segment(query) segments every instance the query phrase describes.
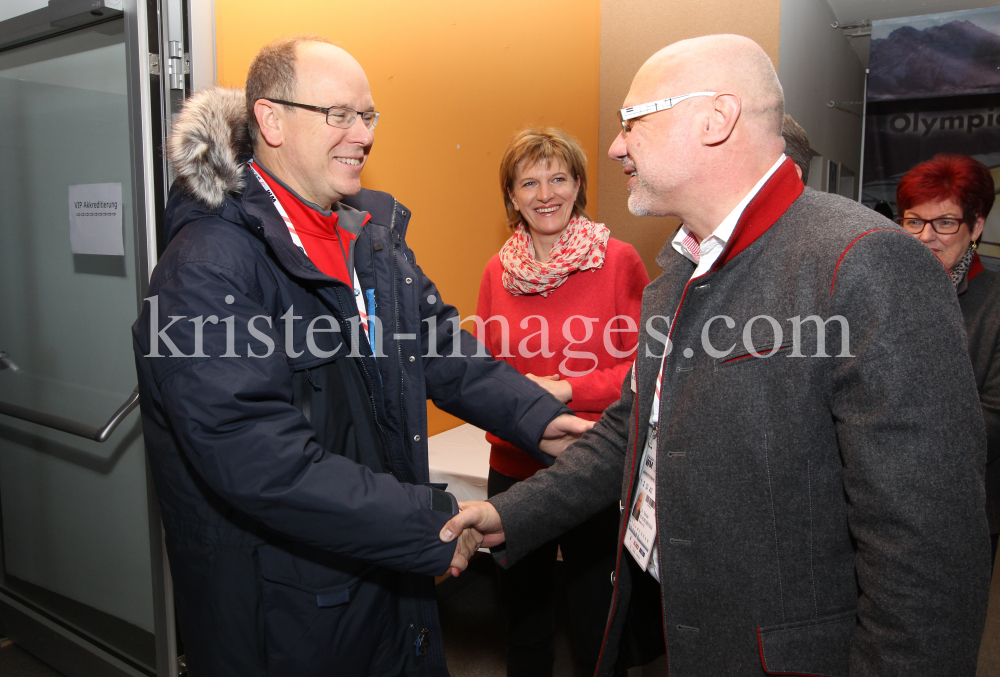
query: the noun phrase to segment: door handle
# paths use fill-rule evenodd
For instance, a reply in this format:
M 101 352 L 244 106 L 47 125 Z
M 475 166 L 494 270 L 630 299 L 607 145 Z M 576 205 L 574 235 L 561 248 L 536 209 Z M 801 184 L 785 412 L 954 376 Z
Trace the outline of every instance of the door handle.
M 7 369 L 11 369 L 12 373 L 16 374 L 22 370 L 18 367 L 15 363 L 9 359 L 9 354 L 0 350 L 0 370 Z
M 101 443 L 105 442 L 129 413 L 137 407 L 139 402 L 138 385 L 125 403 L 120 406 L 103 426 L 97 427 L 50 414 L 7 403 L 0 402 L 0 414 L 9 416 L 88 439 Z

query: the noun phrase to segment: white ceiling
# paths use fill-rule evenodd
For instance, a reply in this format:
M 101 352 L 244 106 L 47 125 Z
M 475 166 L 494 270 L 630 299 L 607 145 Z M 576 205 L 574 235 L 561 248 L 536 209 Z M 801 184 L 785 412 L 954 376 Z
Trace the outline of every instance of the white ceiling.
M 853 24 L 864 20 L 879 20 L 996 6 L 998 0 L 826 0 L 840 24 Z M 847 38 L 866 68 L 869 60 L 870 38 Z M 843 31 L 847 33 L 856 31 Z

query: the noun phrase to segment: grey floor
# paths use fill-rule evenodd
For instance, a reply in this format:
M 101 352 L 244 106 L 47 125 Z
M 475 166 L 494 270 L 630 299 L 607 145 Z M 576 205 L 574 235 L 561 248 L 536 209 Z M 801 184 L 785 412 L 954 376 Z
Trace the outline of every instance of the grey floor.
M 439 585 L 439 602 L 447 659 L 452 677 L 504 677 L 505 634 L 496 580 L 491 561 L 486 557 L 478 559 L 460 578 L 448 580 Z M 989 610 L 976 677 L 1000 677 L 1000 565 L 994 571 Z M 55 671 L 17 646 L 0 640 L 0 677 L 63 677 Z M 564 618 L 560 618 L 561 627 L 557 636 L 555 677 L 576 677 L 580 674 L 573 664 Z M 629 672 L 631 677 L 663 677 L 667 674 L 662 658 L 652 664 Z M 5 635 L 0 627 L 0 638 Z

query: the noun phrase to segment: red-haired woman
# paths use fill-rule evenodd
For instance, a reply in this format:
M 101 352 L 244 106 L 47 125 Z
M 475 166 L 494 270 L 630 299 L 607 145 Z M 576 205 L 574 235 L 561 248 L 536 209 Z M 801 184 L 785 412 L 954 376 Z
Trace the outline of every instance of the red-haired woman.
M 1000 525 L 1000 445 L 1000 298 L 1000 275 L 984 268 L 975 251 L 995 198 L 995 186 L 990 170 L 983 164 L 965 155 L 940 154 L 908 171 L 897 187 L 898 221 L 903 228 L 923 242 L 945 265 L 956 288 L 967 331 L 969 352 L 978 389 L 987 432 L 986 507 L 995 561 Z
M 611 237 L 605 225 L 591 222 L 586 211 L 586 156 L 576 141 L 563 131 L 553 129 L 523 130 L 512 138 L 501 161 L 500 183 L 512 236 L 487 265 L 481 283 L 477 313 L 486 323 L 479 336 L 495 358 L 505 360 L 569 406 L 580 417 L 595 421 L 618 397 L 635 356 L 642 292 L 650 280 L 634 247 Z M 512 677 L 551 677 L 553 672 L 555 616 L 554 597 L 557 546 L 562 548 L 573 648 L 582 675 L 594 674 L 613 592 L 611 578 L 618 549 L 619 506 L 613 505 L 499 573 L 508 626 L 507 676 Z M 488 434 L 491 449 L 488 495 L 500 493 L 544 467 L 522 450 Z

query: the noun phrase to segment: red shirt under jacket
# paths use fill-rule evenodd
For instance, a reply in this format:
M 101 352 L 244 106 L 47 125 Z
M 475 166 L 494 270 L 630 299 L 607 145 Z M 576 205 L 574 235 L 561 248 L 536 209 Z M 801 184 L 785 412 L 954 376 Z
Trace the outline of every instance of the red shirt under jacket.
M 544 376 L 558 374 L 572 385 L 573 399 L 566 404 L 581 418 L 597 421 L 606 407 L 618 400 L 623 382 L 635 358 L 642 293 L 649 280 L 644 264 L 632 246 L 612 238 L 608 242 L 604 265 L 598 269 L 572 273 L 564 283 L 544 298 L 539 294 L 513 296 L 502 287 L 502 267 L 497 254 L 487 264 L 481 283 L 477 315 L 485 321 L 496 316 L 505 318 L 509 327 L 509 356 L 503 355 L 503 335 L 498 319 L 485 324 L 485 335 L 478 336 L 495 358 L 504 360 L 520 372 Z M 490 466 L 499 472 L 515 479 L 526 479 L 544 466 L 520 449 L 488 433 L 487 440 L 492 444 Z M 543 347 L 542 322 L 537 316 L 544 318 L 548 329 L 548 345 Z M 614 356 L 605 346 L 605 336 L 609 345 L 622 357 Z M 632 320 L 630 329 L 628 320 L 615 316 L 628 316 Z M 546 353 L 533 356 L 544 348 Z
M 283 186 L 258 164 L 254 164 L 287 213 L 305 249 L 307 256 L 322 273 L 353 287 L 353 281 L 347 265 L 350 249 L 350 243 L 357 237 L 346 230 L 337 228 L 338 216 L 334 211 L 328 215 L 307 204 Z

